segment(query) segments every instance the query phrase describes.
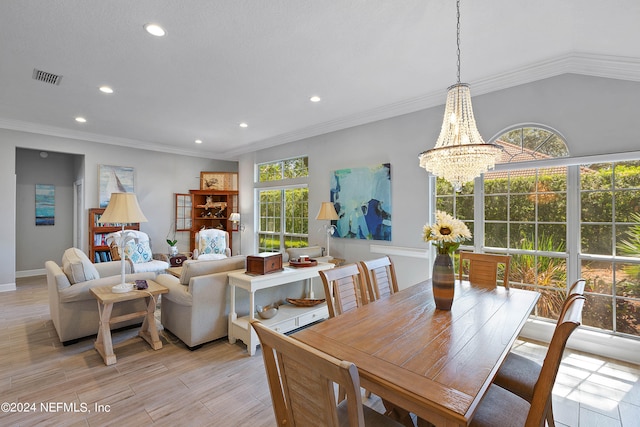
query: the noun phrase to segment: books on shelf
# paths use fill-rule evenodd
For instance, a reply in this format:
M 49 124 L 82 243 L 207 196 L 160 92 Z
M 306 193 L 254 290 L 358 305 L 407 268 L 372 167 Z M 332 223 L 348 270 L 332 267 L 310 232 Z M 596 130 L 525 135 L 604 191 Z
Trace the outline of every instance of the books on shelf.
M 96 251 L 94 257 L 94 263 L 96 263 L 112 261 L 111 255 L 110 251 Z

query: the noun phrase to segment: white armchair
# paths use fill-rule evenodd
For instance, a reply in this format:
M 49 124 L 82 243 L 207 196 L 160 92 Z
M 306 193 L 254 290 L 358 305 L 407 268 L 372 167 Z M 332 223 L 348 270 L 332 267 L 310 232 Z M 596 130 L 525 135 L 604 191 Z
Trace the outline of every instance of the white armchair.
M 169 266 L 167 254 L 153 254 L 151 249 L 150 240 L 147 234 L 141 231 L 135 230 L 127 230 L 134 238 L 127 242 L 124 249 L 125 254 L 125 258 L 131 262 L 131 268 L 134 273 L 151 272 L 158 274 L 164 272 Z M 107 237 L 107 241 L 110 245 L 112 258 L 114 260 L 120 260 L 120 256 L 117 244 L 120 238 L 121 231 L 110 233 Z
M 222 259 L 231 256 L 231 250 L 229 246 L 229 233 L 223 230 L 217 229 L 205 229 L 195 233 L 195 247 L 192 258 L 195 260 L 209 260 Z

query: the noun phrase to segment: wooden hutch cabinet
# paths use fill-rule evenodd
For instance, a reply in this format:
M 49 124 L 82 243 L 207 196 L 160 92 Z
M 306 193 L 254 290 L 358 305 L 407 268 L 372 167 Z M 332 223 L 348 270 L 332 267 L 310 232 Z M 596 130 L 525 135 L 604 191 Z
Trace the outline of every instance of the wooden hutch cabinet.
M 230 220 L 231 213 L 238 212 L 238 191 L 216 190 L 190 190 L 191 198 L 191 220 L 190 249 L 192 252 L 195 248 L 195 233 L 204 228 L 217 228 L 229 232 L 229 247 L 232 247 L 232 238 L 233 224 Z
M 102 224 L 98 222 L 105 209 L 103 208 L 93 208 L 89 210 L 89 217 L 88 221 L 89 229 L 89 257 L 91 261 L 95 263 L 102 262 L 111 261 L 111 254 L 110 249 L 106 242 L 106 236 L 111 233 L 122 230 L 121 224 Z M 139 222 L 125 225 L 125 229 L 134 230 L 139 230 Z

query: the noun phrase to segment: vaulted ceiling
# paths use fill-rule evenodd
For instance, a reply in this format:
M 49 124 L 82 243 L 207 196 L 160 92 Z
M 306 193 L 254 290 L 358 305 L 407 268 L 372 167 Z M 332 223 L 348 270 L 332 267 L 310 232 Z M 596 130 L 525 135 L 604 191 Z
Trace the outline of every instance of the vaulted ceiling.
M 443 104 L 447 87 L 456 82 L 456 13 L 454 0 L 4 0 L 0 2 L 0 127 L 154 150 L 230 160 L 245 152 Z M 472 96 L 564 73 L 574 73 L 640 81 L 640 0 L 562 0 L 461 0 L 461 80 L 471 84 Z M 60 76 L 59 85 L 33 79 L 34 69 Z M 163 37 L 153 37 L 142 29 L 146 23 L 159 23 L 168 33 Z M 115 92 L 107 95 L 97 89 L 105 84 Z M 322 98 L 320 102 L 309 102 L 314 94 Z M 74 121 L 78 116 L 86 118 L 86 124 Z

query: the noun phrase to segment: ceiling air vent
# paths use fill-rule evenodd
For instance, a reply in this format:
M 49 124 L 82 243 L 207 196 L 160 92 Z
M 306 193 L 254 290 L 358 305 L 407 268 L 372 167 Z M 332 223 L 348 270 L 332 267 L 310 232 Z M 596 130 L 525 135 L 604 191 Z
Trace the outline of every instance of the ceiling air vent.
M 62 78 L 62 76 L 36 69 L 33 69 L 33 79 L 46 83 L 55 85 L 59 85 Z

